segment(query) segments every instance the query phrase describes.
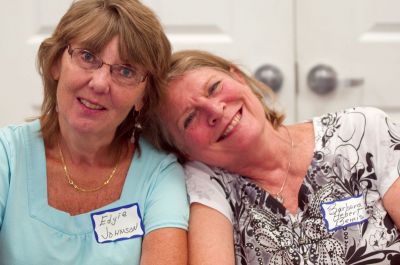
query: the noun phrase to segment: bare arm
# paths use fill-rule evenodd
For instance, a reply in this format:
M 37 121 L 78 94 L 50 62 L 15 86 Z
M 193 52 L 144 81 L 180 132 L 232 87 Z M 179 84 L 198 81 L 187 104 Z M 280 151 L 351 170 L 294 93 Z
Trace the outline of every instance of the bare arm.
M 189 265 L 213 265 L 217 264 L 234 265 L 235 263 L 233 239 L 233 230 L 232 225 L 228 219 L 221 213 L 209 207 L 197 203 L 193 203 L 190 208 L 189 231 Z
M 385 194 L 383 198 L 383 203 L 385 208 L 394 222 L 398 229 L 400 229 L 400 206 L 399 208 L 400 200 L 400 176 L 391 186 Z
M 146 235 L 143 241 L 142 248 L 142 253 L 140 265 L 163 265 L 167 264 L 180 265 L 187 265 L 187 233 L 185 230 L 177 228 L 161 228 L 153 231 Z

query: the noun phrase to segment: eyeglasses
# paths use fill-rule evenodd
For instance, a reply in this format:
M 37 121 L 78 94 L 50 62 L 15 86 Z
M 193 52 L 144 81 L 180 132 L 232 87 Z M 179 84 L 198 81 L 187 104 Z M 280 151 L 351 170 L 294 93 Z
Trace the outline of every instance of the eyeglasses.
M 109 64 L 105 62 L 100 58 L 93 53 L 85 49 L 79 48 L 73 48 L 73 50 L 69 44 L 68 46 L 68 52 L 70 55 L 73 62 L 78 66 L 85 70 L 95 70 L 99 69 L 104 65 L 108 65 L 110 68 L 110 73 L 113 80 L 118 84 L 124 86 L 135 86 L 142 82 L 146 81 L 147 74 L 140 73 L 140 71 L 133 67 L 120 64 Z

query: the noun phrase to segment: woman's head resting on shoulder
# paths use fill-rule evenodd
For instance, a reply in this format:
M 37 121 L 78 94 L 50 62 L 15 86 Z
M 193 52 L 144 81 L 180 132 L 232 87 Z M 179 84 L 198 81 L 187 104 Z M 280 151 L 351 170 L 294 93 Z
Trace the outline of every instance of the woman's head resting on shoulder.
M 265 122 L 269 122 L 274 128 L 278 127 L 284 119 L 283 115 L 269 108 L 266 104 L 262 94 L 266 93 L 273 97 L 272 90 L 248 75 L 236 65 L 229 61 L 207 52 L 195 50 L 188 50 L 173 53 L 167 80 L 167 86 L 163 90 L 162 99 L 156 110 L 158 115 L 154 114 L 157 118 L 153 130 L 152 142 L 161 149 L 177 154 L 181 161 L 198 160 L 211 165 L 223 167 L 232 160 L 229 155 L 251 146 L 251 141 L 260 136 L 265 126 Z
M 127 93 L 127 95 L 138 86 L 143 85 L 143 94 L 137 102 L 126 112 L 126 108 L 120 113 L 121 121 L 116 125 L 114 141 L 123 142 L 131 137 L 134 126 L 134 111 L 141 109 L 140 121 L 143 125 L 148 118 L 148 108 L 159 100 L 160 88 L 165 79 L 171 52 L 171 46 L 156 15 L 147 7 L 135 0 L 79 0 L 73 2 L 69 9 L 61 19 L 52 35 L 43 41 L 39 48 L 37 65 L 44 84 L 44 97 L 41 114 L 42 129 L 41 130 L 43 137 L 53 144 L 60 129 L 59 119 L 64 109 L 57 105 L 63 100 L 60 95 L 59 87 L 68 87 L 75 77 L 71 74 L 63 76 L 64 71 L 64 61 L 79 64 L 79 60 L 87 61 L 95 58 L 99 64 L 97 69 L 81 70 L 82 75 L 89 75 L 101 71 L 108 72 L 111 76 L 132 74 L 131 69 L 142 78 L 138 83 L 143 84 L 125 85 L 119 88 L 119 93 Z M 81 103 L 90 107 L 98 103 L 96 98 L 92 102 L 86 102 L 93 99 L 83 99 Z M 129 66 L 128 71 L 124 67 L 111 69 L 109 65 L 116 65 Z M 107 100 L 112 104 L 117 105 L 112 98 Z M 115 52 L 108 56 L 110 49 Z M 89 79 L 85 89 L 91 84 Z M 109 120 L 103 120 L 105 126 Z M 111 75 L 112 71 L 116 72 Z

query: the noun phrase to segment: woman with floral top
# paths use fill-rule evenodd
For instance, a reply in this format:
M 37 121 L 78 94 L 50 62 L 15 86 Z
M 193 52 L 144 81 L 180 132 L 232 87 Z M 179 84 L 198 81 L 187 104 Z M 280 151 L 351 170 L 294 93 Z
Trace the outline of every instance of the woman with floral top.
M 189 259 L 192 264 L 400 264 L 400 209 L 397 204 L 400 199 L 400 124 L 396 124 L 382 111 L 372 108 L 355 108 L 323 115 L 306 122 L 290 125 L 283 125 L 283 115 L 269 108 L 260 95 L 263 85 L 247 75 L 231 62 L 208 53 L 199 51 L 181 51 L 173 55 L 168 81 L 163 100 L 157 109 L 159 118 L 154 127 L 153 143 L 164 149 L 175 152 L 186 165 L 187 183 L 191 206 L 189 229 Z

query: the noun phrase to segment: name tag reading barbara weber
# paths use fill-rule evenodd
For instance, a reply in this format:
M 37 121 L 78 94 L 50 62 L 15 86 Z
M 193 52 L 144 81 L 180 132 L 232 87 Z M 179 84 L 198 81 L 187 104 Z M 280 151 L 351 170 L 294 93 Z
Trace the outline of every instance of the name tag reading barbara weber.
M 131 239 L 137 237 L 142 237 L 144 234 L 144 227 L 142 219 L 140 212 L 139 205 L 137 203 L 128 205 L 91 214 L 91 217 L 94 230 L 95 237 L 98 243 L 105 243 L 123 240 Z
M 321 207 L 323 216 L 328 232 L 335 230 L 364 222 L 366 222 L 369 216 L 366 211 L 365 206 L 364 200 L 362 195 L 348 198 L 342 200 L 334 201 L 326 203 L 321 203 Z

